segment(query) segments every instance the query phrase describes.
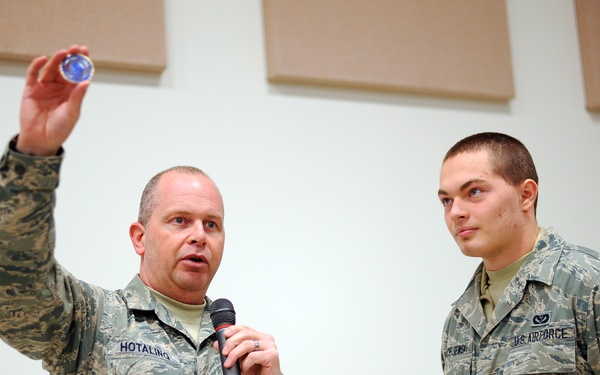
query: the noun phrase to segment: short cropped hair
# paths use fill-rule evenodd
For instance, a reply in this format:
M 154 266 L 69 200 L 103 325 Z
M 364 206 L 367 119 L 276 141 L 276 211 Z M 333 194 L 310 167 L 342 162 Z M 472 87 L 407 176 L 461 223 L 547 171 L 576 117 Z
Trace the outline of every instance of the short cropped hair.
M 151 178 L 145 187 L 142 194 L 139 207 L 138 222 L 144 226 L 146 226 L 150 219 L 153 210 L 159 205 L 158 184 L 161 177 L 168 172 L 175 172 L 193 175 L 199 175 L 205 177 L 211 181 L 212 180 L 205 172 L 198 168 L 191 166 L 174 166 L 158 173 Z
M 447 152 L 443 160 L 444 162 L 460 153 L 469 152 L 477 152 L 483 150 L 487 151 L 489 156 L 493 172 L 502 177 L 506 182 L 512 186 L 516 186 L 527 179 L 530 179 L 538 183 L 538 176 L 532 156 L 523 143 L 515 138 L 505 134 L 493 132 L 484 132 L 469 136 L 459 141 L 451 148 Z M 537 210 L 537 196 L 534 205 L 534 209 Z

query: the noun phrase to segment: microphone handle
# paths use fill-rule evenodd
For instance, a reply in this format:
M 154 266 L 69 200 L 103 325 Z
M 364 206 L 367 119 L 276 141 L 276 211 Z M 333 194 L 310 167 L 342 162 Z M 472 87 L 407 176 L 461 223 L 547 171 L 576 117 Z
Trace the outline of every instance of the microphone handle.
M 239 364 L 237 361 L 231 368 L 227 368 L 223 365 L 228 357 L 222 354 L 222 349 L 225 345 L 226 339 L 224 335 L 224 330 L 227 328 L 223 328 L 216 331 L 216 335 L 219 346 L 219 352 L 222 365 L 223 375 L 241 375 Z

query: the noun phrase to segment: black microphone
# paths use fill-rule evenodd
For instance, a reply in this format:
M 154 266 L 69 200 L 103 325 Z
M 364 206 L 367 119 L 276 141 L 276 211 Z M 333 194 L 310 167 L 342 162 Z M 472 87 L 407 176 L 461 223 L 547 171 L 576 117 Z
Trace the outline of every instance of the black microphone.
M 222 365 L 223 375 L 241 375 L 239 364 L 237 361 L 231 368 L 227 368 L 223 365 L 227 358 L 227 357 L 222 354 L 226 339 L 224 335 L 224 330 L 228 327 L 236 323 L 235 312 L 232 303 L 226 299 L 218 299 L 212 302 L 210 309 L 210 317 L 216 332 L 216 335 L 219 346 L 219 351 Z

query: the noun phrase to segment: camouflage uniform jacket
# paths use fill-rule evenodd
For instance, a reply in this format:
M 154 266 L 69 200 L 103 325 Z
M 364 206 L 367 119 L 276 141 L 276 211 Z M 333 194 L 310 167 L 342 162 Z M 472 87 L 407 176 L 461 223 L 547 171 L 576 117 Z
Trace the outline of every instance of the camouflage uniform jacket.
M 600 374 L 599 330 L 600 326 L 600 263 L 599 254 L 589 249 L 568 244 L 552 229 L 545 229 L 531 254 L 512 280 L 497 303 L 488 323 L 479 300 L 482 265 L 480 265 L 465 292 L 454 304 L 446 320 L 443 334 L 441 355 L 444 374 L 476 374 L 480 375 L 521 374 Z
M 198 342 L 192 340 L 184 328 L 150 292 L 137 275 L 124 290 L 108 291 L 76 279 L 57 263 L 54 256 L 55 230 L 53 222 L 54 191 L 58 183 L 58 175 L 62 157 L 36 158 L 14 152 L 14 139 L 0 160 L 0 335 L 5 342 L 29 357 L 43 360 L 43 367 L 52 374 L 195 374 L 222 375 L 219 353 L 212 347 L 215 337 L 209 314 L 209 299 L 202 321 Z

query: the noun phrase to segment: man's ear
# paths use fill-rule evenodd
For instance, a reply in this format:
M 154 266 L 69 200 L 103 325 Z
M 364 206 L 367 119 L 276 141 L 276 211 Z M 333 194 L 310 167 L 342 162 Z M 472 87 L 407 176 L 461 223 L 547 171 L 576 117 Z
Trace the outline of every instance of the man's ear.
M 136 253 L 141 256 L 145 254 L 145 228 L 140 222 L 135 222 L 130 225 L 129 234 L 131 241 Z
M 525 212 L 531 209 L 534 209 L 534 205 L 538 195 L 538 185 L 534 180 L 530 179 L 526 179 L 522 184 L 522 191 L 521 196 L 522 208 Z

